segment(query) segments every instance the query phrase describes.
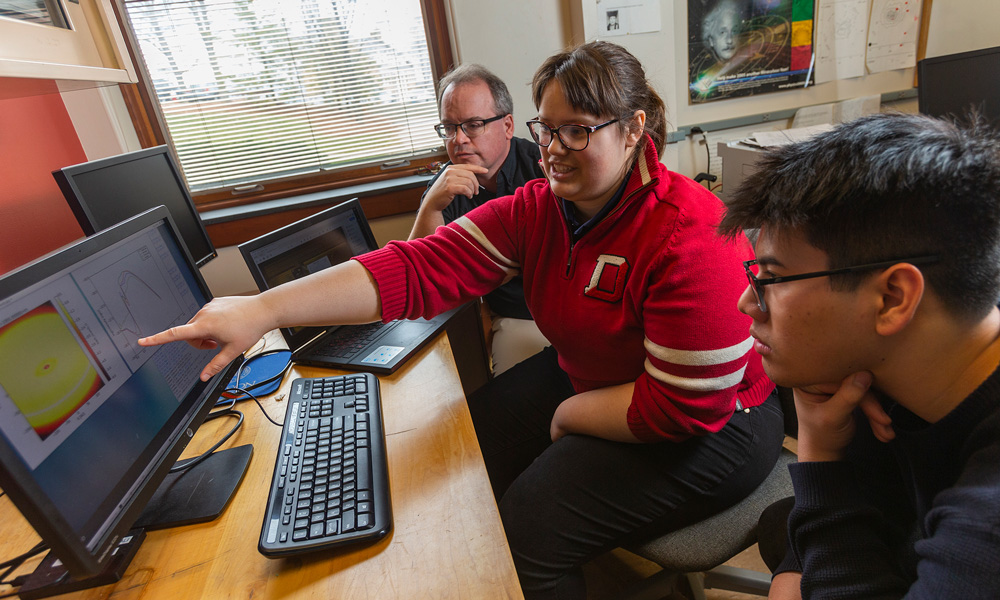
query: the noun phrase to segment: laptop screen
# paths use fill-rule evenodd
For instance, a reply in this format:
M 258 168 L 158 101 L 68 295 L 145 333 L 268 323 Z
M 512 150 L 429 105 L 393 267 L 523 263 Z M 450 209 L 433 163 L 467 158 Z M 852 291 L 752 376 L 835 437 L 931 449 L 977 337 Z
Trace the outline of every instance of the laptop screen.
M 242 244 L 239 248 L 260 290 L 263 291 L 344 262 L 355 256 L 374 250 L 378 247 L 358 200 L 353 199 Z M 283 333 L 290 348 L 295 351 L 326 328 L 298 327 L 283 329 Z

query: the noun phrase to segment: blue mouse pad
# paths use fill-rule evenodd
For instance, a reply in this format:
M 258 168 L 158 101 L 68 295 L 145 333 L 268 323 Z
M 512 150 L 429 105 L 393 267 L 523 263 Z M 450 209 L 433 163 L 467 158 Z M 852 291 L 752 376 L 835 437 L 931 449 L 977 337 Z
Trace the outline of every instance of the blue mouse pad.
M 265 396 L 274 392 L 280 387 L 282 380 L 281 374 L 289 364 L 291 351 L 285 350 L 248 359 L 239 373 L 239 382 L 234 375 L 228 384 L 228 388 L 238 388 L 249 391 L 257 397 Z M 230 390 L 222 394 L 223 398 L 229 399 L 246 400 L 249 396 Z

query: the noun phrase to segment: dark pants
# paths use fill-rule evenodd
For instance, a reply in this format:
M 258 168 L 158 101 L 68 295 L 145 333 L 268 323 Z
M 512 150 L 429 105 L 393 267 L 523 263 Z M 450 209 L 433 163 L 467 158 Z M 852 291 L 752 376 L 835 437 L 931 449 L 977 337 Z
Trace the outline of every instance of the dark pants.
M 557 405 L 575 393 L 567 376 L 556 363 L 556 352 L 550 347 L 492 380 L 469 399 L 470 409 L 525 598 L 586 598 L 581 564 L 613 548 L 695 523 L 743 499 L 765 478 L 778 458 L 783 438 L 782 412 L 776 396 L 747 412 L 737 411 L 720 432 L 675 443 L 627 444 L 581 435 L 569 435 L 552 444 L 548 428 Z

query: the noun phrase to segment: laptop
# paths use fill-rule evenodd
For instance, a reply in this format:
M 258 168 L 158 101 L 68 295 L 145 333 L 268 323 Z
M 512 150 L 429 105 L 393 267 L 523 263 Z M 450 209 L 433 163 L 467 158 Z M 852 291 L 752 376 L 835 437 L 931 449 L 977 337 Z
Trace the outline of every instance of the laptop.
M 343 203 L 239 245 L 239 249 L 259 289 L 263 291 L 344 262 L 355 256 L 377 249 L 376 241 L 358 200 L 354 198 Z M 455 309 L 431 319 L 399 320 L 384 324 L 380 322 L 364 325 L 282 328 L 281 332 L 292 354 L 292 361 L 306 365 L 388 374 L 394 372 L 411 356 L 442 330 Z

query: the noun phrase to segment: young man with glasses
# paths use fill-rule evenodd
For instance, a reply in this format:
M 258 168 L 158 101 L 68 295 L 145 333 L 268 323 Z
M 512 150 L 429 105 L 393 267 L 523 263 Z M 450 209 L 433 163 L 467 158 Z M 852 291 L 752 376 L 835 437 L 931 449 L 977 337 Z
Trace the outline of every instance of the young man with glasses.
M 539 165 L 540 153 L 536 144 L 514 136 L 513 103 L 507 87 L 496 75 L 480 65 L 470 64 L 456 67 L 439 81 L 439 106 L 442 122 L 434 128 L 445 143 L 450 160 L 428 183 L 409 239 L 422 238 L 493 198 L 511 195 L 527 181 L 544 177 Z M 492 358 L 494 374 L 499 374 L 548 345 L 548 341 L 538 330 L 525 303 L 522 280 L 519 276 L 484 297 L 492 313 Z
M 745 263 L 749 285 L 739 302 L 740 310 L 753 318 L 754 345 L 771 380 L 794 389 L 798 423 L 798 463 L 790 467 L 796 496 L 787 519 L 788 534 L 775 563 L 771 598 L 1000 598 L 1000 311 L 1000 134 L 981 123 L 959 125 L 918 115 L 884 114 L 859 119 L 803 142 L 768 152 L 731 200 L 720 230 L 733 237 L 757 228 L 756 260 Z

